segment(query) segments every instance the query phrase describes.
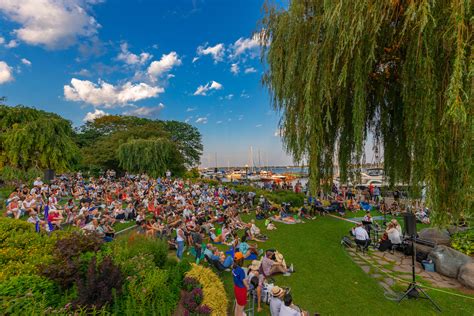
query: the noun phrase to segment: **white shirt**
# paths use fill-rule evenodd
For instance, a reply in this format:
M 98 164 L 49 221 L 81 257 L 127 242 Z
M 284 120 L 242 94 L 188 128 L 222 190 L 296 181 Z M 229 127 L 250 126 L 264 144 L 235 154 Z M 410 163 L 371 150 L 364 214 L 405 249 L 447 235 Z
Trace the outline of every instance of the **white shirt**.
M 354 234 L 356 239 L 359 240 L 368 240 L 369 238 L 367 231 L 362 227 L 360 226 L 356 228 L 355 227 Z
M 280 314 L 281 306 L 284 305 L 281 299 L 280 299 L 276 297 L 271 297 L 269 306 L 270 308 L 271 316 L 279 316 Z
M 291 307 L 284 305 L 286 304 L 281 304 L 281 308 L 280 311 L 279 316 L 300 316 L 300 312 L 296 310 Z
M 395 228 L 392 228 L 388 230 L 387 233 L 389 239 L 392 243 L 393 244 L 401 244 L 401 240 L 399 231 Z

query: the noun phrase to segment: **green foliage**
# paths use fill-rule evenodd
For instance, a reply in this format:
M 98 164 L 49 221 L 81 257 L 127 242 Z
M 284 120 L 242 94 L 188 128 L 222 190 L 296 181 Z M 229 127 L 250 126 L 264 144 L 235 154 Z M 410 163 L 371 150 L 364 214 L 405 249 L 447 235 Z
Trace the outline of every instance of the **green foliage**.
M 202 139 L 200 132 L 197 128 L 189 124 L 184 122 L 174 121 L 163 121 L 164 127 L 167 132 L 171 135 L 171 141 L 177 143 L 178 148 L 182 154 L 184 158 L 185 163 L 187 167 L 191 167 L 199 165 L 201 155 L 203 150 Z
M 52 251 L 57 240 L 68 235 L 68 232 L 54 232 L 51 236 L 36 233 L 34 225 L 26 222 L 8 218 L 0 218 L 0 265 L 3 267 L 0 270 L 0 283 L 12 277 L 23 275 L 33 275 L 37 274 L 39 265 L 44 264 L 50 264 L 53 260 Z
M 72 138 L 73 133 L 70 122 L 55 114 L 21 106 L 11 107 L 4 105 L 0 105 L 0 169 L 7 165 L 24 171 L 32 168 L 43 169 L 53 169 L 60 173 L 71 169 L 78 161 L 79 150 Z
M 473 157 L 474 132 L 472 92 L 472 77 L 474 70 L 472 59 L 472 7 L 470 1 L 375 1 L 369 0 L 347 1 L 293 0 L 285 10 L 266 4 L 262 26 L 265 31 L 260 34 L 264 48 L 262 57 L 269 67 L 262 80 L 270 91 L 274 108 L 282 113 L 281 129 L 287 150 L 298 161 L 309 161 L 312 194 L 316 193 L 321 183 L 330 184 L 333 174 L 334 157 L 338 158 L 342 181 L 347 180 L 350 164 L 359 164 L 363 153 L 364 142 L 371 134 L 374 142 L 383 144 L 385 171 L 392 183 L 407 182 L 416 193 L 424 183 L 427 187 L 427 198 L 436 222 L 442 224 L 458 219 L 473 211 Z
M 451 246 L 455 249 L 468 255 L 474 254 L 474 229 L 471 229 L 463 232 L 459 232 L 451 236 Z
M 76 141 L 81 148 L 84 156 L 83 164 L 86 166 L 92 165 L 104 168 L 119 169 L 120 165 L 117 150 L 121 145 L 133 140 L 166 139 L 175 144 L 182 157 L 180 161 L 190 167 L 198 164 L 202 150 L 202 144 L 201 135 L 196 128 L 186 123 L 175 121 L 167 121 L 153 120 L 128 116 L 121 116 L 111 115 L 99 118 L 82 126 L 75 136 Z
M 32 167 L 26 170 L 24 170 L 7 165 L 0 169 L 0 178 L 7 183 L 12 183 L 16 185 L 23 183 L 31 183 L 35 178 L 43 176 L 43 172 L 39 169 L 35 167 Z
M 200 174 L 197 168 L 192 168 L 184 173 L 183 178 L 188 179 L 198 179 L 200 176 Z
M 41 301 L 50 306 L 56 306 L 61 300 L 57 286 L 51 281 L 43 277 L 35 275 L 20 275 L 8 279 L 7 281 L 0 283 L 0 297 L 2 298 L 0 308 L 8 313 L 21 313 L 36 301 Z
M 40 273 L 45 276 L 54 281 L 64 290 L 72 287 L 77 280 L 81 278 L 89 267 L 90 260 L 95 256 L 92 255 L 100 249 L 102 241 L 97 235 L 93 234 L 82 235 L 82 234 L 75 232 L 68 236 L 58 240 L 55 245 L 53 252 L 54 258 L 52 263 L 48 264 L 42 264 L 40 267 Z
M 111 303 L 114 296 L 119 295 L 122 291 L 122 274 L 119 268 L 114 264 L 109 256 L 107 256 L 98 264 L 95 257 L 90 260 L 87 271 L 82 278 L 77 278 L 77 288 L 78 296 L 73 305 L 76 307 L 84 307 L 100 309 L 107 304 Z
M 133 140 L 121 145 L 118 149 L 118 159 L 122 168 L 130 172 L 137 173 L 146 173 L 153 177 L 164 176 L 167 170 L 170 170 L 174 176 L 182 175 L 184 171 L 183 160 L 182 155 L 176 147 L 175 143 L 165 138 L 158 138 L 154 139 L 143 139 Z
M 153 265 L 157 267 L 163 268 L 166 263 L 168 252 L 168 245 L 163 241 L 137 234 L 133 234 L 127 239 L 116 240 L 112 246 L 112 251 L 114 260 L 119 263 L 124 262 L 129 259 L 135 258 L 139 256 L 144 258 L 146 257 L 151 258 Z
M 286 203 L 291 203 L 291 207 L 299 207 L 303 206 L 304 202 L 304 197 L 305 197 L 303 193 L 297 193 L 292 191 L 284 190 L 270 191 L 249 186 L 243 185 L 238 185 L 230 184 L 229 186 L 233 187 L 236 191 L 243 192 L 255 192 L 257 197 L 262 195 L 270 201 L 280 205 L 285 202 Z

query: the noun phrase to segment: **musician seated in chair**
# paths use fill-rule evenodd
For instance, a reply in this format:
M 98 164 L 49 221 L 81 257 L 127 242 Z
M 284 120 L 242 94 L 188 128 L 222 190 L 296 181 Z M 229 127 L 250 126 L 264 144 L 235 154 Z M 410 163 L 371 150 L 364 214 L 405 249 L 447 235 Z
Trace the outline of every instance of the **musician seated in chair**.
M 364 248 L 365 249 L 367 249 L 370 244 L 371 241 L 367 232 L 363 226 L 363 224 L 361 223 L 357 223 L 357 225 L 355 229 L 353 229 L 353 235 L 355 236 L 355 240 L 356 244 Z

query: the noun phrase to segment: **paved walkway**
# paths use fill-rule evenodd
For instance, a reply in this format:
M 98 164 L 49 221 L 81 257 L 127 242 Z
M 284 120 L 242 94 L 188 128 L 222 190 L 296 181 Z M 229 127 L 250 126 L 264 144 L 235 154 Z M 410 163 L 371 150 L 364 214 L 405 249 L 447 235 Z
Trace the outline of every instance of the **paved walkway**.
M 348 248 L 348 252 L 354 262 L 360 266 L 362 270 L 378 280 L 381 286 L 389 293 L 394 294 L 391 288 L 395 283 L 404 283 L 408 284 L 412 278 L 412 261 L 411 256 L 406 256 L 401 253 L 397 252 L 393 254 L 389 252 L 381 252 L 377 250 L 371 250 L 365 254 L 356 251 L 355 248 Z M 426 285 L 442 289 L 456 289 L 468 295 L 474 296 L 474 290 L 471 290 L 462 285 L 458 280 L 444 276 L 436 272 L 428 272 L 423 269 L 420 263 L 415 262 L 415 271 L 417 277 L 421 277 Z

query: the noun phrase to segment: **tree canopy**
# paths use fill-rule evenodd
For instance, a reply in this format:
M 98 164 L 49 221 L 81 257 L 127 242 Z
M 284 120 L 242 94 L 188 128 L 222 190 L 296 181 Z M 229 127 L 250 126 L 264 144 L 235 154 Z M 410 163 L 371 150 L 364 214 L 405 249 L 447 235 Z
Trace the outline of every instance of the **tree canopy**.
M 129 164 L 123 164 L 124 160 L 119 158 L 119 149 L 122 145 L 135 140 L 154 140 L 158 139 L 162 140 L 166 139 L 171 141 L 178 151 L 169 151 L 176 155 L 175 159 L 180 163 L 190 167 L 198 164 L 202 150 L 201 135 L 198 129 L 186 123 L 175 121 L 165 121 L 127 116 L 111 115 L 102 117 L 81 126 L 76 136 L 77 143 L 81 146 L 84 159 L 83 162 L 84 166 L 91 165 L 98 166 L 104 168 L 118 169 L 132 166 Z M 129 149 L 144 149 L 144 143 L 151 147 L 151 143 L 143 142 L 137 142 L 141 146 L 123 147 Z M 167 158 L 157 157 L 156 159 L 163 159 L 168 162 Z M 154 149 L 158 148 L 155 142 Z
M 342 180 L 347 179 L 350 164 L 359 163 L 363 152 L 364 141 L 370 136 L 383 145 L 385 171 L 392 184 L 402 182 L 409 184 L 416 191 L 426 184 L 428 203 L 434 211 L 434 219 L 439 223 L 447 223 L 462 217 L 472 216 L 473 185 L 473 153 L 472 148 L 474 131 L 472 94 L 474 65 L 472 47 L 472 9 L 470 1 L 359 0 L 355 1 L 292 0 L 286 10 L 269 3 L 265 4 L 265 16 L 262 21 L 263 49 L 262 57 L 267 66 L 263 81 L 270 91 L 274 108 L 282 113 L 281 127 L 286 148 L 298 162 L 307 159 L 310 167 L 311 189 L 316 193 L 321 179 L 332 181 L 334 160 L 338 159 Z
M 26 171 L 33 168 L 38 169 L 54 169 L 60 172 L 66 171 L 72 168 L 78 161 L 78 155 L 79 151 L 73 139 L 73 131 L 70 122 L 55 114 L 22 106 L 12 107 L 0 104 L 0 170 L 4 169 L 7 165 L 11 169 L 16 169 L 22 171 Z
M 185 170 L 183 163 L 183 157 L 175 144 L 172 140 L 164 138 L 153 138 L 149 139 L 139 139 L 131 140 L 126 143 L 120 145 L 118 149 L 118 159 L 122 168 L 134 173 L 146 173 L 152 177 L 164 176 L 167 170 L 171 171 L 173 175 L 182 175 Z

